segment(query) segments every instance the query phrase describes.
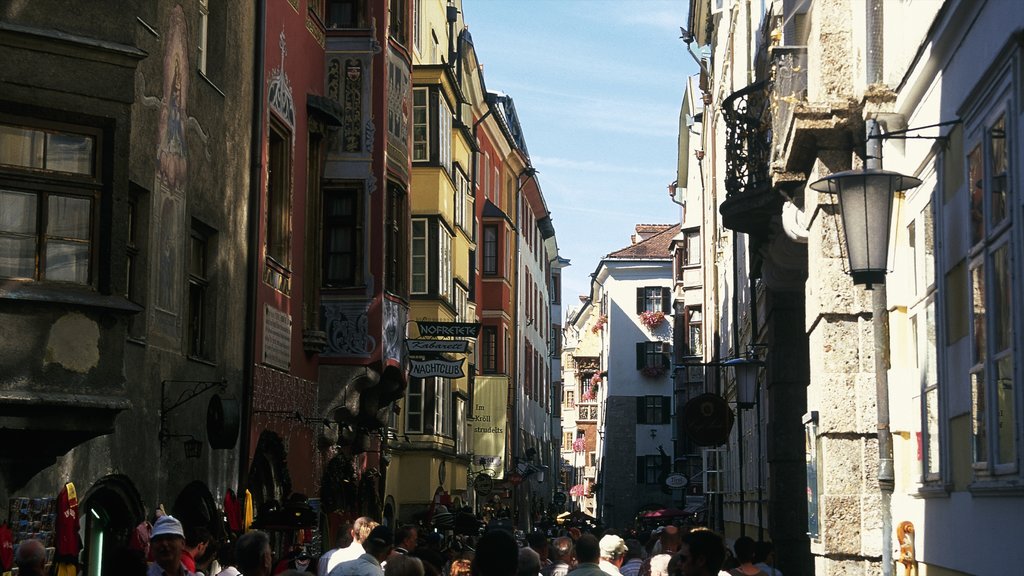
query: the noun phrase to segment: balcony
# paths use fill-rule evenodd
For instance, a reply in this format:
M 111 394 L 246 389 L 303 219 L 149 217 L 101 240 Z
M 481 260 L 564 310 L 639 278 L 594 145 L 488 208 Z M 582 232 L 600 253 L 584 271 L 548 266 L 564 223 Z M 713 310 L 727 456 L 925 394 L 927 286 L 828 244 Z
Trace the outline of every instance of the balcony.
M 769 170 L 772 147 L 772 120 L 767 88 L 769 84 L 763 81 L 748 86 L 726 98 L 721 104 L 726 126 L 726 143 L 725 147 L 726 167 L 725 184 L 727 195 L 720 208 L 725 228 L 757 236 L 767 236 L 771 216 L 781 213 L 782 197 L 772 189 Z
M 591 479 L 596 478 L 596 466 L 585 466 L 584 469 L 584 478 Z

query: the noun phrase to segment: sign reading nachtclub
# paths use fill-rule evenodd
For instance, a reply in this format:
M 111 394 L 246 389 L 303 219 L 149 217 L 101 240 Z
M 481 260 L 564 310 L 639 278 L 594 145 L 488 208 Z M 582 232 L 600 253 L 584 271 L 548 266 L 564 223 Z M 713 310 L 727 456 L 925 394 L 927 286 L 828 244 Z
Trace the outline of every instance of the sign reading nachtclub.
M 465 359 L 454 360 L 436 359 L 430 360 L 410 360 L 410 376 L 417 378 L 439 377 L 452 378 L 463 378 L 465 375 L 462 368 Z
M 476 338 L 479 333 L 481 324 L 475 323 L 441 322 L 421 321 L 417 321 L 420 337 L 444 337 L 467 338 Z

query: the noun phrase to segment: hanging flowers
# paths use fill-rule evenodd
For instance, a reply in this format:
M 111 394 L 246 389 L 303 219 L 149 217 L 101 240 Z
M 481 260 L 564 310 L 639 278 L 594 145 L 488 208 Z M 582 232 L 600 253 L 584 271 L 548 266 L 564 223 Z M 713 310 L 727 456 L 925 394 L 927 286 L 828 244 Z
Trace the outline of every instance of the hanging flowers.
M 665 314 L 660 311 L 644 311 L 638 316 L 641 322 L 648 330 L 653 330 L 663 322 L 665 318 Z
M 572 446 L 573 451 L 578 453 L 583 452 L 586 450 L 585 436 L 579 436 L 573 441 Z
M 592 386 L 596 386 L 601 383 L 602 377 L 601 373 L 599 372 L 593 374 L 590 380 L 590 382 Z
M 570 490 L 570 496 L 575 497 L 583 497 L 587 495 L 586 488 L 583 484 L 578 484 L 573 486 Z
M 641 369 L 642 375 L 649 378 L 655 378 L 660 377 L 664 375 L 666 371 L 664 367 L 658 366 L 647 366 Z
M 593 385 L 586 390 L 585 390 L 581 397 L 581 401 L 592 401 L 596 400 L 597 386 Z
M 595 334 L 602 330 L 607 323 L 608 320 L 607 315 L 602 314 L 594 324 L 591 329 L 591 332 Z

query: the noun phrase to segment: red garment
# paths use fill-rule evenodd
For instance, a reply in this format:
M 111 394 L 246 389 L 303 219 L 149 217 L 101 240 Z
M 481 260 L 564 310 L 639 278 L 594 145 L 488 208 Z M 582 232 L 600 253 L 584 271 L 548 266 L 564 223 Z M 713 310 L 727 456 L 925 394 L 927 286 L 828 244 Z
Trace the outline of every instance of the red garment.
M 243 527 L 243 522 L 240 504 L 233 490 L 229 489 L 224 498 L 224 511 L 227 518 L 230 531 L 236 534 L 242 533 Z
M 182 564 L 187 568 L 190 573 L 194 573 L 196 571 L 195 562 L 191 552 L 187 549 L 183 549 L 180 558 Z
M 143 521 L 133 530 L 129 536 L 128 546 L 133 549 L 141 551 L 145 557 L 149 557 L 150 540 L 152 529 L 151 524 L 147 521 Z
M 79 527 L 78 504 L 74 483 L 68 482 L 59 494 L 57 511 L 56 526 L 55 552 L 57 558 L 72 558 L 77 560 L 81 548 L 81 544 L 78 532 Z
M 11 531 L 6 522 L 0 525 L 0 571 L 5 571 L 10 570 L 13 566 L 14 549 L 13 548 L 13 536 Z

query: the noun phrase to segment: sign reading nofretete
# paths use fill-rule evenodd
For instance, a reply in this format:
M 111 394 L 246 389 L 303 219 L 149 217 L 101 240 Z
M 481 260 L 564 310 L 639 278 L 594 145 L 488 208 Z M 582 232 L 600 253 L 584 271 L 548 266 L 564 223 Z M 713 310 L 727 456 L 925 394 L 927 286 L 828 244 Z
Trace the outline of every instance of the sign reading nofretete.
M 417 321 L 420 336 L 427 337 L 477 338 L 481 325 L 477 323 L 440 322 L 422 321 Z

